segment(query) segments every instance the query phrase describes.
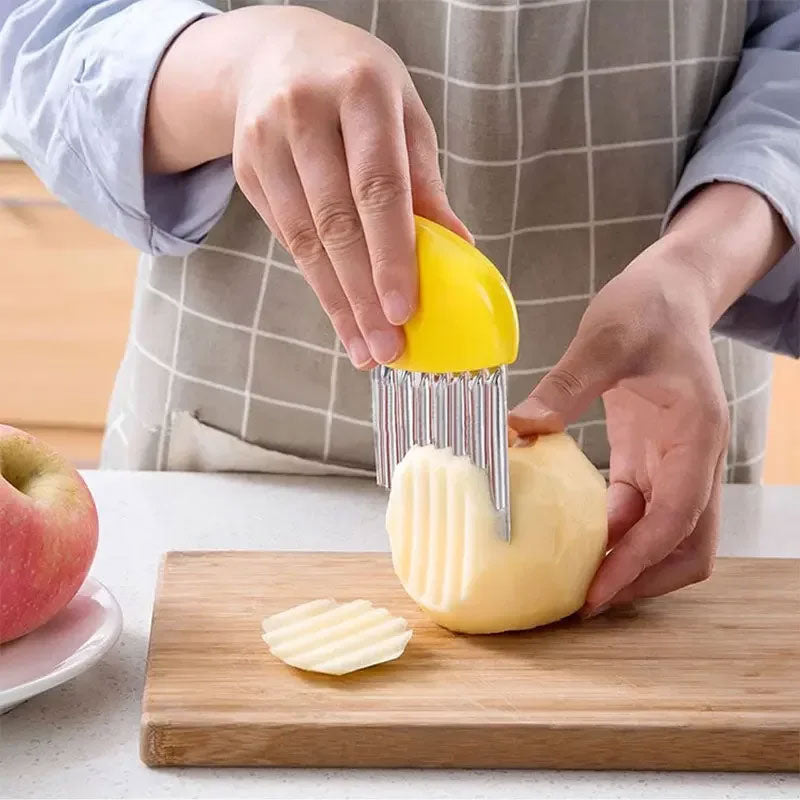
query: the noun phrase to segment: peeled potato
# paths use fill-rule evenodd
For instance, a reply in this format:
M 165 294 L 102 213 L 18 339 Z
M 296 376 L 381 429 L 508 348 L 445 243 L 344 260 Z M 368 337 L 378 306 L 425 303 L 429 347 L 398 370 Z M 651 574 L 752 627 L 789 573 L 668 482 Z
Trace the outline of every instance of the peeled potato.
M 357 600 L 347 603 L 339 603 L 330 599 L 320 599 L 303 604 L 264 619 L 262 623 L 263 639 L 273 655 L 291 666 L 304 670 L 334 675 L 341 675 L 396 659 L 402 654 L 412 635 L 405 619 L 391 615 L 386 608 L 375 608 L 368 600 Z
M 537 438 L 533 445 L 509 449 L 512 538 L 510 544 L 498 537 L 498 515 L 492 503 L 487 475 L 467 458 L 433 446 L 412 448 L 395 470 L 387 513 L 387 528 L 390 537 L 394 569 L 408 594 L 439 624 L 453 631 L 478 634 L 527 629 L 557 621 L 581 608 L 589 585 L 607 546 L 606 487 L 604 479 L 567 434 L 554 434 Z

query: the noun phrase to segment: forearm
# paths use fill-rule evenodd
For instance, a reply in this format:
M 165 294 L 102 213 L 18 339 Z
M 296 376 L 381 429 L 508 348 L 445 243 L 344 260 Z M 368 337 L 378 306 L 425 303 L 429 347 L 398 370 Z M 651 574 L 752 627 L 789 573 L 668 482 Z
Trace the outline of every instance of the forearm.
M 675 244 L 706 284 L 696 291 L 707 294 L 711 304 L 707 311 L 718 330 L 762 348 L 800 356 L 800 316 L 796 299 L 800 290 L 800 262 L 796 248 L 791 248 L 787 229 L 795 243 L 800 242 L 800 161 L 797 144 L 800 133 L 800 53 L 796 47 L 800 30 L 800 0 L 783 0 L 779 3 L 753 3 L 756 15 L 748 29 L 734 81 L 709 120 L 685 167 L 666 214 L 669 232 L 659 244 L 663 249 Z M 680 220 L 672 216 L 681 208 Z
M 231 13 L 203 19 L 190 26 L 175 40 L 162 59 L 150 91 L 145 131 L 144 154 L 145 170 L 149 173 L 174 173 L 183 171 L 231 153 L 238 92 L 242 67 L 254 49 L 265 44 L 265 32 L 280 23 L 288 8 L 250 7 Z
M 701 187 L 674 216 L 656 247 L 671 262 L 686 270 L 687 286 L 697 285 L 703 293 L 709 312 L 709 324 L 715 323 L 730 306 L 773 267 L 792 245 L 792 238 L 781 217 L 770 203 L 760 193 L 741 184 L 718 182 Z
M 182 255 L 197 245 L 224 211 L 234 182 L 229 160 L 220 159 L 199 170 L 167 176 L 146 175 L 143 166 L 143 145 L 148 96 L 154 74 L 169 45 L 197 20 L 217 13 L 212 7 L 198 0 L 27 0 L 0 6 L 0 132 L 37 173 L 52 192 L 86 218 L 146 252 Z

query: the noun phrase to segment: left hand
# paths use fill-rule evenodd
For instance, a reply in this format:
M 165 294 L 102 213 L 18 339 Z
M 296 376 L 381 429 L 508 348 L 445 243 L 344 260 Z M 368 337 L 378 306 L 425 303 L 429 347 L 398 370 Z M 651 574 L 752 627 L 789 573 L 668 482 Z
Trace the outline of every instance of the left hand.
M 710 328 L 727 308 L 777 262 L 793 243 L 781 216 L 761 194 L 745 186 L 721 182 L 706 185 L 693 194 L 671 221 L 667 233 L 602 289 L 592 301 L 566 354 L 508 419 L 516 433 L 527 436 L 559 430 L 579 417 L 596 397 L 603 395 L 611 452 L 608 502 L 609 552 L 601 564 L 588 591 L 582 614 L 590 616 L 611 605 L 666 593 L 709 577 L 714 561 L 719 527 L 721 484 L 729 427 L 728 408 L 710 337 Z
M 601 290 L 588 307 L 568 352 L 510 417 L 510 424 L 521 436 L 558 430 L 578 418 L 596 396 L 603 394 L 611 452 L 608 504 L 610 550 L 589 588 L 583 613 L 588 615 L 637 598 L 660 595 L 709 577 L 714 562 L 720 514 L 720 487 L 728 436 L 728 409 L 710 337 L 710 321 L 699 274 L 658 241 Z

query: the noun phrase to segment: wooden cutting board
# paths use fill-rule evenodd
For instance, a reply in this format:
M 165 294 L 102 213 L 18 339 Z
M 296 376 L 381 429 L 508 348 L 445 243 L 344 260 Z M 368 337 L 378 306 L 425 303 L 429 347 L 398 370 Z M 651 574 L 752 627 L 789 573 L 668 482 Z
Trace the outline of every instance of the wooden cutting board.
M 800 763 L 800 560 L 720 559 L 712 580 L 667 597 L 585 622 L 570 621 L 530 632 L 482 637 L 455 635 L 430 623 L 404 593 L 393 574 L 389 557 L 383 554 L 200 552 L 167 554 L 163 565 L 154 609 L 141 728 L 141 756 L 148 765 L 504 767 L 725 770 L 798 770 Z M 408 618 L 415 634 L 400 660 L 341 678 L 308 674 L 289 668 L 272 657 L 261 640 L 260 619 L 298 603 L 327 596 L 342 600 L 364 597 Z

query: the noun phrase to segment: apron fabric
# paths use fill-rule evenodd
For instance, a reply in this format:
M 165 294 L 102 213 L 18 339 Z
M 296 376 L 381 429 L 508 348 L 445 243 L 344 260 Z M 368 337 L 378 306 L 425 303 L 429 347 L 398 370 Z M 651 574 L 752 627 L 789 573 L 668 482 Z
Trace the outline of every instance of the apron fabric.
M 520 356 L 509 373 L 509 403 L 518 403 L 565 351 L 592 296 L 659 235 L 663 214 L 696 136 L 732 79 L 745 30 L 746 0 L 480 0 L 319 0 L 303 3 L 372 32 L 392 46 L 404 60 L 438 132 L 442 169 L 452 206 L 475 235 L 477 244 L 507 277 L 518 306 L 521 331 Z M 311 474 L 369 474 L 373 467 L 369 377 L 351 366 L 317 300 L 292 261 L 237 188 L 224 216 L 199 248 L 187 257 L 144 257 L 140 263 L 130 337 L 112 398 L 103 453 L 104 467 L 127 469 L 238 470 Z M 771 372 L 771 356 L 715 335 L 714 344 L 730 407 L 732 427 L 726 475 L 728 481 L 751 482 L 761 479 Z M 610 456 L 600 400 L 570 430 L 596 467 L 607 469 Z M 245 0 L 217 0 L 220 10 L 254 4 Z

